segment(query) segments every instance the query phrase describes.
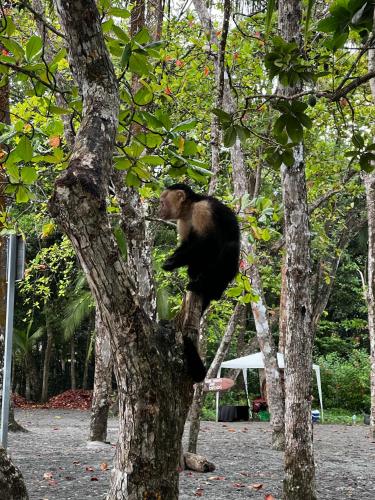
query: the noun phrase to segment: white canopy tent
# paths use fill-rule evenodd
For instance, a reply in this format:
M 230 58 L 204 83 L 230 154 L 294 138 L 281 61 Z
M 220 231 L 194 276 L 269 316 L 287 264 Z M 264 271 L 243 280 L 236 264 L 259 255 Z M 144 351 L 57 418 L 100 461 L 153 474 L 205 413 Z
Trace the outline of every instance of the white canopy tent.
M 223 362 L 221 365 L 217 376 L 221 378 L 221 371 L 223 368 L 242 369 L 245 384 L 245 388 L 248 402 L 250 409 L 250 403 L 247 382 L 247 369 L 264 369 L 264 360 L 262 352 L 258 352 L 250 355 Z M 320 367 L 313 363 L 313 369 L 315 373 L 317 382 L 321 414 L 323 420 L 323 408 L 322 395 L 320 371 Z M 282 369 L 284 368 L 284 357 L 282 353 L 277 353 L 278 366 Z M 218 390 L 216 393 L 216 421 L 218 421 L 219 401 L 220 394 Z

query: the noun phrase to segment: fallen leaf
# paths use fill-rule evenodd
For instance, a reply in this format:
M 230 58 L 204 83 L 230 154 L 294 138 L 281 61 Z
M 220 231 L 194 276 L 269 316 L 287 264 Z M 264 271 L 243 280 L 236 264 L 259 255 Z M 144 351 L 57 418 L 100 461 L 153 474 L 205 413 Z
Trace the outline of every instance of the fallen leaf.
M 74 466 L 75 465 L 79 465 L 81 463 L 78 461 L 73 461 Z
M 102 463 L 100 464 L 100 468 L 103 472 L 104 471 L 108 470 L 108 464 L 106 463 Z
M 211 480 L 225 480 L 225 477 L 223 476 L 212 476 L 207 479 Z
M 232 428 L 228 428 L 228 430 L 227 428 L 228 432 L 236 432 L 236 429 Z
M 89 466 L 86 466 L 85 470 L 88 472 L 94 471 L 94 468 Z
M 263 487 L 263 484 L 259 483 L 254 483 L 256 484 L 252 484 L 251 487 L 252 489 L 259 490 Z
M 53 475 L 52 472 L 47 472 L 43 474 L 43 478 L 46 479 L 52 479 Z
M 275 497 L 271 494 L 266 494 L 264 498 L 264 500 L 275 500 Z
M 96 477 L 91 477 L 91 479 L 89 480 L 94 481 L 98 481 L 98 478 Z
M 59 146 L 61 141 L 59 136 L 53 136 L 49 138 L 49 145 L 53 148 L 55 148 Z
M 198 497 L 202 497 L 204 493 L 204 492 L 203 488 L 199 488 L 195 491 L 194 495 Z
M 231 485 L 235 488 L 244 488 L 246 485 L 242 483 L 234 483 Z
M 70 476 L 66 476 L 65 479 L 65 480 L 70 481 L 74 479 L 74 478 Z
M 48 481 L 48 484 L 52 486 L 54 486 L 58 484 L 58 482 L 56 480 L 52 479 Z

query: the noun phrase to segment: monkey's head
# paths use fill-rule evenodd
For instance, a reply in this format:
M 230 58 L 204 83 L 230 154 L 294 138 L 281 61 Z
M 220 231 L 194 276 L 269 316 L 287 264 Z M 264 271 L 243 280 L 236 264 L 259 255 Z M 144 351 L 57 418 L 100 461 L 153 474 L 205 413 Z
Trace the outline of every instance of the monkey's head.
M 160 197 L 159 214 L 160 218 L 164 220 L 176 220 L 183 217 L 185 211 L 187 207 L 190 203 L 188 202 L 194 197 L 194 193 L 189 186 L 182 184 L 174 184 L 163 191 Z

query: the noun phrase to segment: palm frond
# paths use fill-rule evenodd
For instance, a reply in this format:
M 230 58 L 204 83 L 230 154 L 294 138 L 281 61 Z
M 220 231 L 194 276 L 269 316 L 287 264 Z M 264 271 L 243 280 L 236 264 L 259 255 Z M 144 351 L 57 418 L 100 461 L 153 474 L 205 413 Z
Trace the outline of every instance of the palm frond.
M 72 301 L 68 306 L 65 316 L 62 322 L 65 340 L 69 340 L 75 332 L 89 316 L 94 306 L 94 303 L 92 297 L 91 292 L 87 290 L 83 291 L 75 298 Z

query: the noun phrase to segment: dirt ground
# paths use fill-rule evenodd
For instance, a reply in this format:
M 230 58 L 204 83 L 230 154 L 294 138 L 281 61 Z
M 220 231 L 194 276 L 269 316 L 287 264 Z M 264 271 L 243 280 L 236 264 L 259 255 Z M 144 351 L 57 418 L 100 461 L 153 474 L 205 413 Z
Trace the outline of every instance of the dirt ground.
M 30 431 L 26 434 L 9 434 L 9 450 L 15 463 L 20 467 L 24 475 L 31 500 L 77 500 L 103 499 L 108 486 L 111 465 L 115 449 L 117 420 L 109 419 L 109 439 L 112 444 L 96 449 L 88 448 L 86 440 L 89 421 L 89 412 L 74 410 L 16 410 L 16 419 Z M 263 500 L 268 493 L 276 499 L 281 499 L 282 483 L 282 467 L 283 453 L 270 450 L 270 432 L 268 423 L 221 423 L 205 422 L 202 426 L 198 450 L 217 465 L 214 473 L 202 474 L 185 471 L 181 473 L 180 490 L 180 500 L 186 500 L 200 497 L 212 500 L 234 500 L 248 498 Z M 317 468 L 317 491 L 319 500 L 351 499 L 358 500 L 375 500 L 375 445 L 367 440 L 367 426 L 316 425 L 314 433 L 315 457 Z

